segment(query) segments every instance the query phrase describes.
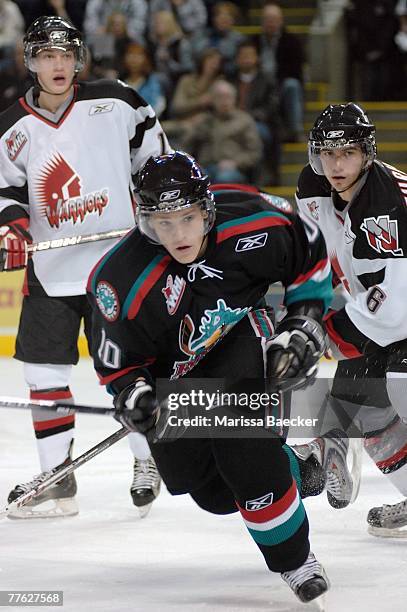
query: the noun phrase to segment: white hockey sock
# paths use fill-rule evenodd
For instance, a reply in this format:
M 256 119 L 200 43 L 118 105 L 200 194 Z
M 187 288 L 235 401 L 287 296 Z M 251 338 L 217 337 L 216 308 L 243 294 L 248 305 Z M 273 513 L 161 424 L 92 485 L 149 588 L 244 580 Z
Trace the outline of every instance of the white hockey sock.
M 142 461 L 147 460 L 150 456 L 151 452 L 146 439 L 145 436 L 137 432 L 131 432 L 128 436 L 129 445 L 134 457 Z

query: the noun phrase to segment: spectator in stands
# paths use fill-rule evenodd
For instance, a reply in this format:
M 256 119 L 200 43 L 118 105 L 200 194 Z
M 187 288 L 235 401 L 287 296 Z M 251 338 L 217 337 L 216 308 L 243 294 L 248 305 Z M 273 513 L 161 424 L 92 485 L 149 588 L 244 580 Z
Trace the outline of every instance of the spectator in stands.
M 12 58 L 15 46 L 18 41 L 21 40 L 24 30 L 24 20 L 20 11 L 16 3 L 11 0 L 0 0 L 0 71 L 5 70 L 12 64 Z
M 399 97 L 402 101 L 407 98 L 407 0 L 399 0 L 396 6 L 396 15 L 399 20 L 399 28 L 395 36 L 395 43 L 397 47 L 400 58 L 400 66 L 401 66 L 399 86 Z
M 209 48 L 204 51 L 199 59 L 197 67 L 194 71 L 181 77 L 178 82 L 173 98 L 169 114 L 169 120 L 165 121 L 163 126 L 175 149 L 184 149 L 183 138 L 188 127 L 199 120 L 202 116 L 211 106 L 210 86 L 222 75 L 222 58 L 218 50 L 213 48 Z
M 206 48 L 210 47 L 217 48 L 224 59 L 224 69 L 226 74 L 230 74 L 234 68 L 234 60 L 239 44 L 243 41 L 244 37 L 242 34 L 234 30 L 234 26 L 239 22 L 240 16 L 240 12 L 237 6 L 231 2 L 226 1 L 217 3 L 212 10 L 212 26 L 200 31 L 197 31 L 191 39 L 192 49 L 195 60 L 199 57 Z
M 69 18 L 78 29 L 82 31 L 86 5 L 89 0 L 14 0 L 19 6 L 24 18 L 26 28 L 36 19 L 43 15 L 56 15 L 65 18 Z
M 153 15 L 152 28 L 149 33 L 152 55 L 156 72 L 160 79 L 161 84 L 168 103 L 170 103 L 173 93 L 179 78 L 184 74 L 192 71 L 194 67 L 189 40 L 183 33 L 175 18 L 173 13 L 169 11 L 159 11 Z
M 153 107 L 157 116 L 161 115 L 166 106 L 166 100 L 162 90 L 159 78 L 153 71 L 153 62 L 149 50 L 143 46 L 133 42 L 128 44 L 123 57 L 123 65 L 120 77 L 124 82 L 135 90 Z
M 119 11 L 114 11 L 107 17 L 106 34 L 113 36 L 114 46 L 114 53 L 115 67 L 119 69 L 121 68 L 123 57 L 128 45 L 132 40 L 128 32 L 126 15 Z
M 239 183 L 252 181 L 256 167 L 261 157 L 262 151 L 262 144 L 256 128 L 256 124 L 249 114 L 238 109 L 236 105 L 237 95 L 236 88 L 227 81 L 220 79 L 213 84 L 210 91 L 212 103 L 212 109 L 203 115 L 202 119 L 191 126 L 184 140 L 185 149 L 198 158 L 208 173 L 212 182 L 227 183 Z
M 84 28 L 87 38 L 92 39 L 92 35 L 105 34 L 107 30 L 109 16 L 113 13 L 118 12 L 122 13 L 125 17 L 127 25 L 127 31 L 129 36 L 132 40 L 143 44 L 147 25 L 147 11 L 148 9 L 146 0 L 88 0 L 85 17 Z
M 172 12 L 177 22 L 184 34 L 189 35 L 197 30 L 204 28 L 207 23 L 207 9 L 203 0 L 150 0 L 150 30 L 153 26 L 154 14 L 159 11 L 167 11 Z
M 398 20 L 395 14 L 395 0 L 352 0 L 347 9 L 349 55 L 352 71 L 356 71 L 356 80 L 360 88 L 357 96 L 367 101 L 382 100 L 390 100 L 398 96 L 399 84 L 399 74 L 398 55 L 395 38 L 398 28 Z
M 277 82 L 279 90 L 280 107 L 286 133 L 284 139 L 290 142 L 304 141 L 303 110 L 303 66 L 305 58 L 301 40 L 297 35 L 287 32 L 284 25 L 284 19 L 281 7 L 276 2 L 267 2 L 262 9 L 261 33 L 259 38 L 260 62 L 262 70 Z
M 237 105 L 239 109 L 248 112 L 254 119 L 263 144 L 264 160 L 261 182 L 275 185 L 279 183 L 280 139 L 279 133 L 280 129 L 280 122 L 278 92 L 275 83 L 270 76 L 262 71 L 259 64 L 259 56 L 257 46 L 254 41 L 247 40 L 242 42 L 239 46 L 236 58 L 236 71 L 230 80 L 235 86 L 237 90 Z
M 0 73 L 0 112 L 4 110 L 20 97 L 24 95 L 27 90 L 32 84 L 32 79 L 28 73 L 24 63 L 24 50 L 22 40 L 20 40 L 14 47 L 12 61 L 8 68 Z

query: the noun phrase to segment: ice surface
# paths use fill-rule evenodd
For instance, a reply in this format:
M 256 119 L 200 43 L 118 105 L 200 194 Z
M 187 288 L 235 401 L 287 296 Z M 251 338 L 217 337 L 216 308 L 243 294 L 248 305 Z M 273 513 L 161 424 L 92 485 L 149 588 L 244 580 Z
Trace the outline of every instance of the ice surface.
M 78 517 L 50 520 L 12 521 L 7 519 L 0 522 L 0 590 L 64 590 L 64 607 L 43 608 L 68 612 L 197 612 L 201 611 L 216 612 L 295 612 L 316 610 L 312 604 L 300 605 L 278 575 L 271 574 L 237 514 L 225 517 L 213 516 L 201 510 L 186 496 L 172 497 L 164 490 L 154 505 L 148 518 L 140 520 L 128 492 L 131 479 L 132 460 L 126 439 L 78 469 L 80 513 Z M 332 612 L 400 612 L 407 609 L 407 540 L 378 539 L 367 534 L 365 517 L 370 506 L 399 501 L 400 496 L 366 457 L 360 495 L 355 504 L 337 512 L 328 506 L 325 495 L 305 501 L 311 525 L 311 547 L 326 569 L 333 586 L 327 597 L 327 611 Z M 29 480 L 39 469 L 29 411 L 0 409 L 0 501 L 5 504 L 8 492 L 15 484 Z M 120 427 L 110 417 L 77 415 L 76 456 Z M 78 402 L 108 405 L 110 400 L 103 389 L 97 386 L 90 361 L 84 360 L 74 370 L 72 386 Z M 10 359 L 1 359 L 0 364 L 0 395 L 26 396 L 21 364 Z

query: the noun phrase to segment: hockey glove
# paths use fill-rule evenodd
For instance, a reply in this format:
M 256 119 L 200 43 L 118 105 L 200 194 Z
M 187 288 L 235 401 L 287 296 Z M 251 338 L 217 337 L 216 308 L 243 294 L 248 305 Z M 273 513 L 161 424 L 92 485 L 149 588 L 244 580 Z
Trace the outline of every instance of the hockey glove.
M 13 221 L 6 225 L 0 227 L 0 271 L 11 271 L 25 268 L 28 261 L 28 253 L 27 246 L 32 243 L 32 238 L 28 230 L 28 218 L 21 218 Z
M 114 418 L 131 431 L 136 431 L 141 433 L 145 433 L 152 429 L 155 425 L 159 416 L 159 410 L 158 403 L 152 389 L 152 387 L 143 380 L 139 380 L 124 388 L 114 399 L 115 414 Z
M 267 351 L 267 377 L 271 386 L 282 391 L 292 390 L 305 387 L 313 382 L 316 376 L 319 359 L 323 356 L 326 349 L 325 333 L 321 325 L 314 319 L 305 315 L 286 317 L 277 328 L 277 334 L 269 340 Z

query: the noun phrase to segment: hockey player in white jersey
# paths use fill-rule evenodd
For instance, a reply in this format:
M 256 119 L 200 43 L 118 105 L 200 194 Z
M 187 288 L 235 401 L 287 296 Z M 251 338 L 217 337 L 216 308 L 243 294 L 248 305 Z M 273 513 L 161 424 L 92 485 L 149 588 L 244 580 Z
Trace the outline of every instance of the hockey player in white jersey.
M 327 315 L 326 324 L 334 354 L 339 360 L 331 392 L 344 414 L 360 423 L 365 448 L 378 467 L 403 495 L 407 495 L 407 405 L 405 401 L 407 390 L 407 315 L 405 296 L 407 291 L 407 174 L 376 159 L 375 127 L 361 108 L 354 103 L 329 105 L 317 119 L 310 133 L 308 148 L 309 162 L 300 175 L 296 197 L 300 213 L 318 224 L 325 238 L 333 269 L 348 292 L 348 299 L 344 307 Z M 373 535 L 407 536 L 407 500 L 395 505 L 373 508 L 368 515 L 369 530 Z
M 85 63 L 86 51 L 81 34 L 68 20 L 58 17 L 40 17 L 30 26 L 24 39 L 25 62 L 34 80 L 34 86 L 20 99 L 0 115 L 0 270 L 9 271 L 26 267 L 23 303 L 14 357 L 24 362 L 24 373 L 32 399 L 73 401 L 69 383 L 72 365 L 78 361 L 77 343 L 80 323 L 84 319 L 85 332 L 90 348 L 90 310 L 85 296 L 86 281 L 93 266 L 112 245 L 112 241 L 94 242 L 65 249 L 37 252 L 27 258 L 28 243 L 132 227 L 134 220 L 131 177 L 149 157 L 169 151 L 169 144 L 152 109 L 137 93 L 120 82 L 104 80 L 90 83 L 76 83 L 76 76 Z M 62 417 L 34 408 L 33 419 L 42 472 L 36 479 L 43 480 L 50 471 L 69 460 L 74 431 L 74 412 Z M 130 435 L 130 445 L 135 455 L 134 478 L 131 488 L 133 502 L 144 513 L 158 493 L 160 479 L 144 437 Z M 76 483 L 72 475 L 14 514 L 14 518 L 75 515 L 78 511 L 75 499 Z M 9 501 L 15 500 L 31 483 L 17 485 L 9 494 Z

